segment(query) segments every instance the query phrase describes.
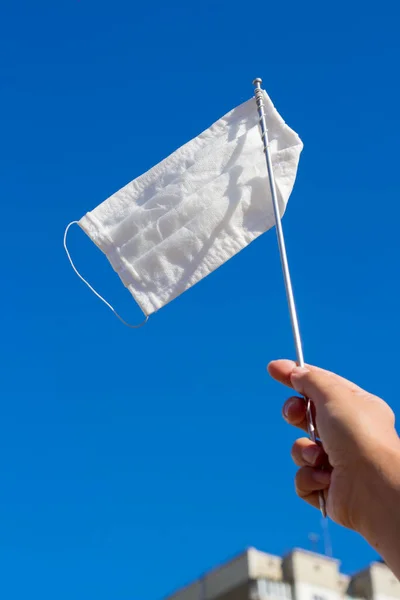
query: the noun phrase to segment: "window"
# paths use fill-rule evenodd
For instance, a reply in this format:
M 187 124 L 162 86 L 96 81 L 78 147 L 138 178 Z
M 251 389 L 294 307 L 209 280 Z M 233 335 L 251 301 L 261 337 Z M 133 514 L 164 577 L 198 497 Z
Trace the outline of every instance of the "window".
M 259 598 L 259 600 L 292 600 L 291 588 L 290 584 L 281 581 L 277 581 L 266 579 L 259 579 L 257 582 L 257 587 Z

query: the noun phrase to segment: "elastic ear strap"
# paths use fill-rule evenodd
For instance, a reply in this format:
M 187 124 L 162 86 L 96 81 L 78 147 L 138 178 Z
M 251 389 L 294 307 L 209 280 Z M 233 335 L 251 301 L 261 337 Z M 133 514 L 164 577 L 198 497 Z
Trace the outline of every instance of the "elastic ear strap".
M 116 311 L 111 304 L 104 299 L 89 283 L 78 271 L 73 262 L 71 256 L 67 247 L 67 235 L 69 230 L 71 226 L 78 223 L 78 221 L 73 221 L 67 225 L 66 229 L 64 233 L 64 248 L 72 268 L 80 280 L 92 291 L 94 295 L 98 297 L 114 314 L 124 325 L 130 328 L 136 329 L 141 327 L 147 322 L 149 317 L 145 315 L 145 320 L 138 325 L 133 325 L 126 322 Z

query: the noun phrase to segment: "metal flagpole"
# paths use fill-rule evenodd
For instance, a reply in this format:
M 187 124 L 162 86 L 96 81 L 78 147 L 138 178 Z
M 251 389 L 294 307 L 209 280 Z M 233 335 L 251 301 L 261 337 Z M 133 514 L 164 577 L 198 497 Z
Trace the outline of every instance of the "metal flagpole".
M 280 214 L 269 146 L 268 132 L 266 122 L 262 91 L 261 86 L 262 80 L 259 77 L 252 82 L 255 87 L 255 96 L 256 100 L 264 152 L 265 153 L 269 182 L 275 219 L 278 244 L 287 298 L 298 364 L 301 368 L 305 366 L 303 350 L 291 279 L 286 250 L 285 241 Z M 313 442 L 316 442 L 316 433 L 314 420 L 312 412 L 311 401 L 305 397 L 308 429 L 310 438 Z M 326 517 L 326 506 L 324 494 L 321 490 L 319 496 L 320 509 L 323 517 Z
M 324 549 L 325 555 L 331 558 L 332 558 L 333 555 L 331 539 L 329 532 L 328 525 L 328 521 L 322 518 L 321 522 L 323 531 L 324 541 Z

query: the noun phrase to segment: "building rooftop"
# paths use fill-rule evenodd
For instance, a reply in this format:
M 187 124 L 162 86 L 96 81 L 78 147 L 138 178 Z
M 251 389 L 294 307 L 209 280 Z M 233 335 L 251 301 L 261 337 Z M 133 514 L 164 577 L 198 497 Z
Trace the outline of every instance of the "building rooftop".
M 383 561 L 374 562 L 362 571 L 351 576 L 340 573 L 340 560 L 299 548 L 294 549 L 282 557 L 266 553 L 251 547 L 232 559 L 212 569 L 193 582 L 166 598 L 166 600 L 353 600 L 357 599 L 374 600 L 400 600 L 400 583 Z

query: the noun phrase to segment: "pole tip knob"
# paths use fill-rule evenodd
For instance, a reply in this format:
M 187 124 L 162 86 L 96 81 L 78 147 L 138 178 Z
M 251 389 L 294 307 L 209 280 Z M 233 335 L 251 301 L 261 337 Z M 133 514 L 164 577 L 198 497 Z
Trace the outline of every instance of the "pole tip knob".
M 262 80 L 261 78 L 257 78 L 253 80 L 253 85 L 262 84 Z

